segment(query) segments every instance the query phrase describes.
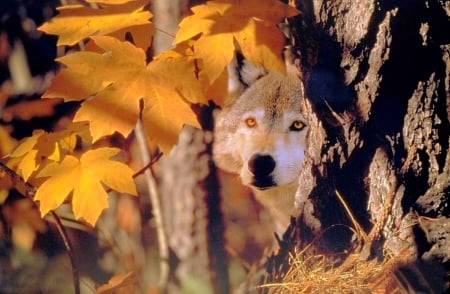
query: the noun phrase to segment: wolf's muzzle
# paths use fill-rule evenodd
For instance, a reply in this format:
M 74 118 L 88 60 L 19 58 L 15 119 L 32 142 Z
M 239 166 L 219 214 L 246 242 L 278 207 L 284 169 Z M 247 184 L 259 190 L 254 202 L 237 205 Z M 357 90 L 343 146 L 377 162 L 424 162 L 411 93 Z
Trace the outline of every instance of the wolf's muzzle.
M 268 188 L 276 185 L 271 175 L 275 168 L 276 164 L 272 156 L 268 155 L 258 154 L 254 154 L 250 159 L 248 163 L 249 168 L 250 172 L 254 175 L 254 179 L 252 185 L 260 189 Z

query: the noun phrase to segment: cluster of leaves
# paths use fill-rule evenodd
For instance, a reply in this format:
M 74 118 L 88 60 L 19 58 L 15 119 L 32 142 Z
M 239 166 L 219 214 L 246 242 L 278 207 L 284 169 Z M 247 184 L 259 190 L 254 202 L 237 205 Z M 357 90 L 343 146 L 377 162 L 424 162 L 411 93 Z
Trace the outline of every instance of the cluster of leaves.
M 283 36 L 276 26 L 282 19 L 298 14 L 297 10 L 276 0 L 222 0 L 212 1 L 192 8 L 193 14 L 181 21 L 179 30 L 174 39 L 174 48 L 149 59 L 146 53 L 155 30 L 150 20 L 153 16 L 148 9 L 148 0 L 86 0 L 87 5 L 68 5 L 58 8 L 59 14 L 38 28 L 42 32 L 58 36 L 58 46 L 72 46 L 80 43 L 84 49 L 58 58 L 63 67 L 42 97 L 44 99 L 62 99 L 66 102 L 77 101 L 81 104 L 69 126 L 64 130 L 55 132 L 35 131 L 32 136 L 21 141 L 10 155 L 8 165 L 26 180 L 36 186 L 35 200 L 39 200 L 42 215 L 59 206 L 72 193 L 72 205 L 75 216 L 95 224 L 102 210 L 108 206 L 107 195 L 103 184 L 116 191 L 136 195 L 132 169 L 124 163 L 111 159 L 121 151 L 117 148 L 99 147 L 96 143 L 102 138 L 117 133 L 127 137 L 132 133 L 138 120 L 142 121 L 148 139 L 157 144 L 166 154 L 176 142 L 179 133 L 185 124 L 200 127 L 192 108 L 192 104 L 205 104 L 211 99 L 221 106 L 226 90 L 226 67 L 232 59 L 235 50 L 241 50 L 248 59 L 269 69 L 283 71 L 284 66 L 280 57 L 283 45 Z

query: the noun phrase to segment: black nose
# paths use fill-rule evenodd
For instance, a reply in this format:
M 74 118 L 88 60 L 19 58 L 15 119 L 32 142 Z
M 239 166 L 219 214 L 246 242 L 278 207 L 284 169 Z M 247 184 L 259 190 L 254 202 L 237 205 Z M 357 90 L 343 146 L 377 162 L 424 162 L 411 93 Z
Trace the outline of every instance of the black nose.
M 272 156 L 268 155 L 254 154 L 249 161 L 249 170 L 253 173 L 255 177 L 262 177 L 270 175 L 274 169 L 276 164 Z

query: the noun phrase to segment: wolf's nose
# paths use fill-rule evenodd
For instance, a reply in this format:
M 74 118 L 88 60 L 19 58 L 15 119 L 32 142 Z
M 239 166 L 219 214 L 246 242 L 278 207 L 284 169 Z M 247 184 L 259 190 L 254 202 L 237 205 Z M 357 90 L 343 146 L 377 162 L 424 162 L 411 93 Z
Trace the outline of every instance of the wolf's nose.
M 274 169 L 276 164 L 273 158 L 269 155 L 265 155 L 255 154 L 250 158 L 249 163 L 249 169 L 255 176 L 256 177 L 262 177 L 270 175 Z

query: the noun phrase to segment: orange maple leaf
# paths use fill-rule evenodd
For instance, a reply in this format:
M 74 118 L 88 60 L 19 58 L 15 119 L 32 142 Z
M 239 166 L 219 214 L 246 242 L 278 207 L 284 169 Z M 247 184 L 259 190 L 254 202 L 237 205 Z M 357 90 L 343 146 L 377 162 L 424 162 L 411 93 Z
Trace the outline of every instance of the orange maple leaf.
M 41 184 L 37 190 L 35 196 L 35 200 L 40 202 L 40 209 L 42 216 L 58 207 L 69 195 L 73 190 L 72 203 L 73 211 L 76 218 L 82 218 L 94 226 L 103 209 L 108 207 L 107 193 L 101 183 L 121 193 L 127 193 L 133 195 L 137 195 L 136 188 L 132 177 L 133 172 L 127 165 L 109 159 L 119 153 L 121 149 L 113 148 L 99 148 L 85 152 L 80 158 L 68 155 L 60 163 L 54 162 L 49 164 L 38 173 L 37 177 L 49 177 L 46 181 Z
M 143 7 L 149 2 L 145 0 L 131 1 L 133 2 L 123 1 L 90 1 L 102 4 L 101 9 L 93 9 L 95 8 L 79 5 L 68 5 L 57 8 L 60 14 L 50 20 L 39 27 L 39 29 L 47 33 L 59 36 L 57 45 L 73 45 L 90 36 L 97 35 L 107 35 L 125 29 L 134 35 L 139 36 L 143 35 L 142 31 L 146 32 L 147 45 L 149 43 L 154 30 L 153 26 L 149 20 L 153 15 Z M 122 4 L 120 5 L 106 5 L 108 4 Z M 143 31 L 140 27 L 144 27 Z
M 276 25 L 284 18 L 299 14 L 297 10 L 276 0 L 249 0 L 245 1 L 235 0 L 222 0 L 220 1 L 209 1 L 205 4 L 196 6 L 191 9 L 194 14 L 183 19 L 178 32 L 174 41 L 175 45 L 190 39 L 198 38 L 194 46 L 195 57 L 203 60 L 203 70 L 207 73 L 211 84 L 219 77 L 230 62 L 236 49 L 240 49 L 246 57 L 256 65 L 262 65 L 266 68 L 283 72 L 284 66 L 281 57 L 283 45 L 283 35 Z M 236 41 L 239 47 L 236 48 Z
M 67 66 L 54 80 L 51 86 L 43 96 L 49 98 L 63 97 L 65 101 L 86 99 L 75 115 L 74 121 L 89 121 L 91 133 L 94 141 L 103 136 L 112 134 L 116 131 L 127 137 L 135 126 L 140 113 L 140 100 L 143 99 L 142 120 L 153 140 L 166 152 L 175 144 L 179 133 L 184 124 L 199 126 L 196 116 L 190 107 L 190 103 L 205 103 L 204 94 L 195 73 L 195 68 L 192 60 L 168 57 L 155 59 L 147 65 L 144 51 L 128 42 L 121 42 L 114 38 L 106 36 L 91 37 L 97 45 L 104 50 L 104 54 L 89 52 L 80 52 L 71 54 L 58 59 Z

